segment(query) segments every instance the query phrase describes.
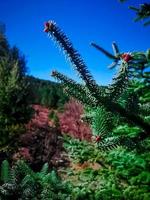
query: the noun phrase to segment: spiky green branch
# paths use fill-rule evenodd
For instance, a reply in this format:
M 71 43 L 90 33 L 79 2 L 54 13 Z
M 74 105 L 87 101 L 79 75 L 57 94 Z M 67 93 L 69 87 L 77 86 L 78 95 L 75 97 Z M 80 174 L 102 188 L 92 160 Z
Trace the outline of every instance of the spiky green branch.
M 139 8 L 134 8 L 136 7 L 130 6 L 129 8 L 135 11 L 137 16 L 134 21 L 136 22 L 142 20 L 149 19 L 150 15 L 150 3 L 143 3 L 145 4 L 141 4 Z M 150 20 L 149 20 L 145 22 L 144 25 L 145 26 L 150 25 Z
M 107 94 L 110 98 L 111 101 L 117 100 L 126 88 L 127 88 L 128 84 L 128 74 L 127 65 L 126 63 L 122 63 L 121 67 L 120 68 L 119 72 L 116 76 L 115 78 L 114 76 L 112 83 L 108 86 L 107 90 Z
M 112 44 L 114 55 L 109 52 L 97 44 L 93 43 L 91 43 L 93 47 L 94 47 L 99 51 L 101 52 L 109 58 L 113 60 L 113 63 L 108 67 L 111 69 L 115 68 L 118 64 L 119 63 L 125 63 L 128 71 L 128 76 L 130 77 L 137 78 L 137 79 L 141 78 L 146 82 L 150 83 L 150 74 L 148 70 L 150 66 L 150 49 L 147 50 L 146 53 L 142 52 L 123 53 L 120 53 L 119 49 L 116 43 L 114 41 Z
M 97 98 L 101 99 L 103 94 L 99 87 L 96 83 L 93 77 L 87 68 L 86 64 L 85 64 L 77 50 L 75 50 L 72 44 L 66 35 L 58 28 L 54 22 L 50 21 L 49 23 L 48 30 L 49 35 L 52 36 L 53 39 L 60 45 L 63 50 L 65 54 L 71 62 L 74 68 L 78 73 L 80 78 L 85 82 L 87 87 L 93 95 L 96 99 Z
M 82 78 L 83 79 L 92 96 L 96 99 L 98 103 L 96 104 L 99 106 L 104 105 L 105 109 L 109 111 L 119 113 L 121 117 L 125 117 L 128 122 L 132 124 L 134 123 L 136 125 L 140 127 L 144 130 L 143 138 L 148 137 L 149 135 L 150 125 L 148 124 L 140 117 L 131 113 L 124 108 L 119 104 L 115 102 L 113 102 L 113 98 L 111 99 L 108 97 L 110 96 L 105 93 L 105 95 L 102 90 L 100 88 L 96 83 L 89 71 L 88 71 L 86 66 L 80 56 L 78 52 L 74 49 L 72 44 L 64 33 L 58 28 L 54 22 L 50 21 L 46 23 L 45 32 L 48 32 L 58 43 L 67 55 L 74 67 L 78 72 L 81 79 Z M 126 76 L 126 70 L 119 72 L 122 73 L 122 74 L 117 76 L 115 84 L 111 87 L 115 88 L 116 85 L 120 83 L 120 87 L 116 87 L 113 92 L 114 96 L 117 91 L 119 95 L 120 93 L 120 88 L 124 89 L 124 85 L 122 80 L 124 80 Z M 131 60 L 132 56 L 130 54 L 126 54 L 124 55 L 123 56 L 123 62 L 127 63 Z M 106 54 L 106 52 L 101 49 L 102 52 Z M 116 48 L 116 52 L 118 51 Z M 114 57 L 115 56 L 111 57 L 114 58 Z M 123 78 L 120 77 L 123 76 Z M 70 82 L 67 83 L 70 84 Z
M 63 83 L 64 89 L 65 87 L 65 92 L 70 96 L 72 96 L 77 99 L 84 104 L 91 105 L 89 106 L 95 107 L 97 105 L 97 101 L 90 93 L 86 87 L 80 84 L 79 84 L 73 80 L 62 74 L 56 71 L 53 71 L 52 74 L 52 76 Z

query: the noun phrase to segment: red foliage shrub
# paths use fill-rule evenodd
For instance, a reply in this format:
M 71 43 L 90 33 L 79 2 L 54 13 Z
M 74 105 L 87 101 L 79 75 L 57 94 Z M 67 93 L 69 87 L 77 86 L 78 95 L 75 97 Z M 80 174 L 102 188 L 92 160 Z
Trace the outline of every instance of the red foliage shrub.
M 48 113 L 49 115 L 49 110 L 39 105 L 33 105 L 33 107 L 35 111 L 35 113 L 33 117 L 30 122 L 26 125 L 26 133 L 22 134 L 19 139 L 19 144 L 20 148 L 18 148 L 18 151 L 13 155 L 12 159 L 13 161 L 17 161 L 18 159 L 22 159 L 28 162 L 32 168 L 36 171 L 40 170 L 44 163 L 48 163 L 50 168 L 51 167 L 59 167 L 59 165 L 63 166 L 68 164 L 68 160 L 67 159 L 63 154 L 64 151 L 63 144 L 62 136 L 60 130 L 56 127 L 50 127 L 49 124 Z
M 16 160 L 22 159 L 27 161 L 32 162 L 33 159 L 30 153 L 28 148 L 24 147 L 20 147 L 22 148 L 19 148 L 17 153 L 15 153 L 12 157 L 13 161 L 18 161 Z
M 34 105 L 32 106 L 35 112 L 34 115 L 30 121 L 27 125 L 26 127 L 28 130 L 34 127 L 39 127 L 39 128 L 43 127 L 47 127 L 49 122 L 48 116 L 49 114 L 49 109 L 46 108 L 40 105 Z
M 83 105 L 75 100 L 71 99 L 68 103 L 65 104 L 64 108 L 64 112 L 58 114 L 60 126 L 61 132 L 63 132 L 72 136 L 73 137 L 83 140 L 91 141 L 92 133 L 92 132 L 89 126 L 85 121 L 84 123 L 81 119 L 81 116 L 83 113 L 84 112 Z

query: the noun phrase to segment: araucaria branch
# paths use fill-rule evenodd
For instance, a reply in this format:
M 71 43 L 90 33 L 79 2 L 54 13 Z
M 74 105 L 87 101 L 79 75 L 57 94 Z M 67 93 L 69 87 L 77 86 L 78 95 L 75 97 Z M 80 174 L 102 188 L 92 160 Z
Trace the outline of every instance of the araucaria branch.
M 121 55 L 117 46 L 114 42 L 113 44 L 114 56 L 102 48 L 97 46 L 96 44 L 91 44 L 95 47 L 116 62 L 120 62 L 120 69 L 118 73 L 114 79 L 113 77 L 113 83 L 107 87 L 103 87 L 98 85 L 91 74 L 88 70 L 86 66 L 79 53 L 74 48 L 72 44 L 68 38 L 57 26 L 53 21 L 49 21 L 45 23 L 45 27 L 44 31 L 55 40 L 62 49 L 68 58 L 71 62 L 74 68 L 78 73 L 80 78 L 85 82 L 85 85 L 81 85 L 61 74 L 55 71 L 52 74 L 56 79 L 61 81 L 64 85 L 66 91 L 83 103 L 90 105 L 92 107 L 98 106 L 96 107 L 105 106 L 106 111 L 119 114 L 120 116 L 125 118 L 128 123 L 133 124 L 143 129 L 144 131 L 140 137 L 144 139 L 149 136 L 150 125 L 140 116 L 130 112 L 124 107 L 119 103 L 119 99 L 123 92 L 128 87 L 129 79 L 129 67 L 131 64 L 133 59 L 132 55 L 127 53 Z

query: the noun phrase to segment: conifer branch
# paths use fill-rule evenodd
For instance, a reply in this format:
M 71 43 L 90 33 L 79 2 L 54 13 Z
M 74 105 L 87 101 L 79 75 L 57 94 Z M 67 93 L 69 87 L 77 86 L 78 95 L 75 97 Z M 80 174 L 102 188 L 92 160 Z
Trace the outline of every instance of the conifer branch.
M 72 63 L 74 67 L 78 72 L 80 76 L 84 81 L 86 85 L 86 86 L 91 94 L 97 101 L 97 105 L 99 106 L 103 105 L 106 109 L 106 110 L 117 113 L 122 117 L 123 117 L 131 124 L 135 123 L 134 124 L 140 127 L 145 131 L 142 135 L 143 135 L 143 139 L 149 136 L 150 125 L 147 123 L 140 117 L 131 113 L 122 107 L 120 104 L 113 102 L 113 98 L 112 100 L 109 95 L 107 97 L 106 95 L 101 88 L 97 85 L 95 81 L 87 69 L 87 68 L 80 56 L 78 52 L 74 49 L 72 44 L 67 37 L 54 23 L 50 21 L 45 24 L 45 29 L 44 31 L 48 33 L 55 39 L 65 52 Z M 132 59 L 132 55 L 128 54 L 128 53 L 120 55 L 122 56 L 118 58 L 117 58 L 106 51 L 104 49 L 100 48 L 101 51 L 109 57 L 113 59 L 118 59 L 122 58 L 124 60 L 121 62 L 125 63 L 124 62 L 128 64 Z M 116 90 L 112 90 L 114 95 L 118 91 L 117 82 L 118 80 L 118 83 L 122 83 L 122 81 L 125 77 L 123 72 L 123 79 L 122 77 L 122 73 L 121 76 L 117 77 L 113 87 L 117 86 L 116 87 Z M 124 88 L 124 84 L 120 84 L 121 88 Z M 121 93 L 119 89 L 118 95 L 118 97 Z
M 116 148 L 121 145 L 120 140 L 120 138 L 119 137 L 113 138 L 115 137 L 111 138 L 107 138 L 103 140 L 97 144 L 98 148 L 102 150 L 103 151 L 110 150 Z
M 100 51 L 104 54 L 109 58 L 115 60 L 116 58 L 117 57 L 107 51 L 103 48 L 96 44 L 92 42 L 91 45 L 96 48 L 96 49 Z
M 114 60 L 112 64 L 108 66 L 111 70 L 112 69 L 118 64 L 118 62 L 120 59 L 119 49 L 116 43 L 114 42 L 113 41 L 112 46 L 114 54 L 114 55 L 109 52 L 100 46 L 94 43 L 91 43 L 92 46 L 96 48 L 96 49 L 100 51 L 109 58 Z
M 75 98 L 84 104 L 90 105 L 90 106 L 94 107 L 98 104 L 96 99 L 92 96 L 86 87 L 82 85 L 77 83 L 73 80 L 62 74 L 56 71 L 53 71 L 52 74 L 52 76 L 63 83 L 64 89 L 66 93 L 70 96 L 74 97 Z
M 106 90 L 106 92 L 111 101 L 117 100 L 125 89 L 127 87 L 128 83 L 128 74 L 127 65 L 126 63 L 122 63 L 121 67 L 120 67 L 119 71 L 116 76 L 116 77 L 113 78 L 113 80 L 112 84 L 110 84 Z
M 58 28 L 54 22 L 50 21 L 46 23 L 47 30 L 46 28 L 45 32 L 48 32 L 51 37 L 52 35 L 52 38 L 56 40 L 56 41 L 60 46 L 71 62 L 74 68 L 78 73 L 80 78 L 85 82 L 87 87 L 96 99 L 101 99 L 103 95 L 101 90 L 99 86 L 96 83 L 94 79 L 88 70 L 87 67 L 81 57 L 79 53 L 74 48 L 72 44 L 66 35 Z
M 137 138 L 129 138 L 126 136 L 119 136 L 117 137 L 110 137 L 103 140 L 97 144 L 99 149 L 106 151 L 106 150 L 110 150 L 116 148 L 120 146 L 122 146 L 129 149 L 133 149 L 137 146 L 139 142 L 139 137 L 137 141 Z
M 141 4 L 139 8 L 133 7 L 135 6 L 130 6 L 129 8 L 135 11 L 137 16 L 134 21 L 136 22 L 142 20 L 144 20 L 148 18 L 149 20 L 150 14 L 150 4 L 148 3 L 143 3 L 145 4 Z M 145 26 L 150 24 L 150 21 L 148 21 L 144 23 L 144 27 Z
M 118 56 L 120 54 L 118 46 L 114 41 L 112 44 L 112 48 L 115 56 Z
M 118 113 L 119 113 L 119 115 L 125 118 L 130 124 L 134 124 L 139 127 L 140 127 L 145 131 L 143 132 L 142 133 L 142 138 L 144 139 L 150 136 L 150 125 L 147 123 L 140 117 L 139 116 L 132 113 L 131 113 L 125 109 L 120 105 L 112 102 L 111 106 L 113 106 L 112 107 L 112 111 L 114 111 Z M 110 107 L 109 107 L 110 109 L 111 111 L 111 107 Z

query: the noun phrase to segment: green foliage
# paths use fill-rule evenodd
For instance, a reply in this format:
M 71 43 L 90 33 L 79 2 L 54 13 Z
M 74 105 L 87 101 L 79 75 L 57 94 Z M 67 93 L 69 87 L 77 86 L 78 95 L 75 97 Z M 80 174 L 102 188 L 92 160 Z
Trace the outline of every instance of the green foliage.
M 56 114 L 54 110 L 52 110 L 49 114 L 48 118 L 51 120 L 53 120 L 54 119 Z
M 0 33 L 0 47 L 1 45 L 0 52 L 0 56 L 1 58 L 7 56 L 9 52 L 9 48 L 10 48 L 7 40 L 5 36 L 3 35 L 5 34 Z
M 6 126 L 5 124 L 1 124 L 0 131 L 1 138 L 0 145 L 0 151 L 4 150 L 2 151 L 6 152 L 4 151 L 9 151 L 10 149 L 8 148 L 9 145 L 15 147 L 15 142 L 17 142 L 18 137 L 25 132 L 25 126 L 23 124 L 9 125 Z M 4 148 L 7 147 L 6 149 Z M 6 146 L 7 144 L 8 146 Z
M 11 63 L 6 59 L 2 59 L 4 60 L 0 60 L 0 80 L 1 78 L 0 87 L 0 125 L 1 145 L 7 144 L 12 137 L 21 130 L 21 124 L 25 123 L 30 119 L 31 113 L 31 109 L 29 105 L 28 98 L 29 94 L 28 89 L 28 87 L 24 80 L 24 78 L 21 78 L 18 73 L 19 66 L 18 66 L 17 62 L 15 63 Z M 20 128 L 17 130 L 18 126 Z M 8 68 L 11 67 L 11 69 Z
M 93 132 L 93 135 L 100 136 L 102 137 L 100 138 L 108 137 L 108 135 L 110 135 L 112 130 L 116 124 L 117 122 L 117 118 L 114 117 L 111 112 L 106 111 L 105 107 L 101 106 L 102 107 L 94 108 L 95 109 L 90 108 L 86 109 L 85 114 L 85 118 L 91 118 L 91 120 L 90 121 Z
M 2 197 L 2 199 L 11 199 L 9 198 L 18 199 L 31 199 L 48 200 L 52 199 L 52 200 L 56 199 L 59 200 L 67 199 L 68 196 L 69 198 L 70 193 L 70 189 L 71 185 L 68 183 L 60 179 L 55 171 L 53 171 L 49 172 L 48 165 L 47 163 L 44 165 L 40 172 L 34 172 L 29 168 L 27 164 L 26 164 L 22 161 L 18 161 L 15 166 L 14 166 L 8 171 L 11 175 L 10 179 L 2 183 L 0 187 L 0 197 Z M 4 161 L 2 167 L 4 172 L 7 168 L 6 164 L 6 161 Z
M 9 181 L 9 177 L 10 173 L 9 175 L 10 170 L 9 172 L 10 168 L 9 170 L 9 164 L 7 160 L 4 160 L 1 165 L 1 182 L 5 183 Z
M 89 149 L 86 141 L 80 141 L 77 139 L 73 139 L 68 136 L 65 135 L 64 138 L 64 146 L 67 150 L 69 152 L 70 158 L 71 158 L 76 162 L 83 163 L 88 160 L 92 158 L 92 152 L 93 150 L 89 144 Z
M 112 84 L 106 87 L 98 86 L 94 79 L 90 73 L 81 57 L 67 37 L 57 26 L 54 22 L 50 21 L 46 23 L 46 32 L 57 42 L 69 59 L 80 78 L 85 82 L 82 84 L 76 83 L 75 81 L 56 71 L 52 71 L 52 76 L 63 83 L 65 92 L 81 101 L 85 106 L 85 112 L 82 118 L 90 123 L 93 129 L 93 132 L 96 137 L 94 143 L 90 143 L 73 139 L 66 137 L 64 139 L 64 145 L 68 152 L 71 163 L 71 167 L 66 175 L 74 186 L 72 192 L 74 199 L 100 199 L 109 200 L 132 199 L 136 200 L 143 199 L 148 200 L 150 192 L 149 187 L 150 176 L 149 169 L 150 160 L 149 149 L 149 132 L 150 128 L 149 121 L 149 81 L 150 51 L 142 52 L 120 53 L 119 49 L 116 43 L 112 44 L 114 54 L 110 53 L 103 48 L 94 43 L 91 44 L 114 62 L 109 68 L 113 68 L 119 64 L 119 70 L 112 82 Z M 99 168 L 95 168 L 94 164 L 98 164 Z M 115 147 L 117 148 L 113 151 L 111 149 Z M 103 149 L 106 151 L 99 151 Z
M 113 131 L 113 118 L 119 122 L 124 121 L 132 126 L 134 125 L 141 128 L 140 139 L 149 137 L 149 131 L 150 125 L 146 122 L 144 118 L 140 112 L 137 113 L 137 110 L 140 111 L 139 106 L 139 95 L 135 93 L 129 86 L 133 84 L 130 79 L 134 77 L 138 78 L 138 76 L 142 71 L 141 79 L 144 83 L 149 80 L 149 76 L 145 76 L 145 69 L 148 69 L 150 63 L 149 56 L 149 51 L 145 53 L 141 52 L 125 53 L 120 53 L 118 47 L 115 42 L 112 44 L 114 55 L 113 55 L 101 47 L 100 47 L 94 43 L 91 45 L 103 53 L 108 57 L 114 60 L 113 67 L 119 64 L 120 68 L 116 76 L 113 80 L 112 84 L 105 88 L 98 86 L 90 73 L 87 68 L 84 62 L 79 54 L 74 48 L 72 44 L 64 33 L 58 28 L 54 22 L 49 21 L 47 27 L 47 31 L 52 37 L 60 46 L 68 57 L 76 71 L 77 71 L 80 78 L 84 81 L 85 85 L 76 83 L 76 82 L 62 74 L 56 71 L 53 71 L 52 74 L 55 78 L 63 83 L 65 90 L 68 94 L 76 98 L 83 103 L 91 108 L 93 114 L 95 111 L 95 116 L 92 125 L 94 129 L 94 135 L 96 131 L 96 135 L 103 136 L 98 138 L 98 146 L 104 148 L 112 148 L 122 144 L 132 146 L 133 142 L 126 137 L 119 137 L 114 138 Z M 132 69 L 141 70 L 135 75 Z M 109 127 L 108 122 L 112 122 Z M 108 137 L 102 137 L 107 134 Z M 103 111 L 103 117 L 102 114 L 102 109 Z M 123 101 L 122 104 L 121 97 Z M 135 68 L 138 66 L 138 69 Z
M 79 170 L 71 169 L 65 169 L 65 173 L 64 180 L 60 179 L 55 171 L 49 172 L 48 164 L 44 165 L 40 172 L 34 172 L 22 161 L 18 161 L 17 164 L 10 169 L 6 161 L 3 162 L 3 171 L 7 172 L 9 179 L 4 179 L 7 181 L 0 186 L 0 192 L 2 199 L 18 198 L 23 199 L 59 199 L 82 200 L 86 199 L 93 200 L 97 199 L 108 200 L 132 199 L 136 200 L 149 199 L 149 193 L 150 175 L 149 171 L 150 157 L 149 152 L 140 154 L 135 151 L 131 152 L 121 148 L 116 149 L 107 153 L 105 152 L 101 152 L 92 144 L 84 141 L 80 142 L 79 140 L 64 136 L 64 144 L 69 154 L 71 161 L 78 164 L 79 162 L 83 167 L 85 163 L 98 163 L 100 168 L 94 168 L 94 165 L 85 166 Z
M 136 8 L 132 6 L 129 7 L 129 8 L 135 11 L 137 16 L 135 19 L 135 22 L 147 19 L 148 18 L 149 20 L 150 14 L 150 4 L 149 3 L 146 3 L 142 4 L 138 7 L 140 8 Z M 150 21 L 146 21 L 144 24 L 144 26 L 149 25 L 150 23 Z
M 81 85 L 77 83 L 73 80 L 60 73 L 56 71 L 54 71 L 52 72 L 52 76 L 53 76 L 58 80 L 60 80 L 63 84 L 64 90 L 68 96 L 72 96 L 77 99 L 84 104 L 95 106 L 97 104 L 97 100 L 92 96 L 86 86 L 82 85 Z M 101 88 L 100 90 L 102 90 Z
M 127 125 L 120 125 L 116 127 L 113 131 L 115 135 L 127 135 L 131 137 L 135 137 L 136 136 L 140 133 L 140 129 L 137 127 L 131 127 L 126 124 Z
M 136 22 L 139 21 L 145 21 L 145 20 L 149 19 L 150 15 L 150 4 L 148 3 L 143 3 L 145 4 L 140 4 L 138 8 L 137 8 L 133 6 L 129 6 L 129 8 L 136 12 L 136 17 L 134 21 Z M 144 26 L 150 25 L 150 21 L 149 20 L 145 22 L 144 22 Z M 121 2 L 125 2 L 127 0 L 118 0 Z
M 135 152 L 130 152 L 126 150 L 122 149 L 118 149 L 117 151 L 113 151 L 109 154 L 107 159 L 110 164 L 111 162 L 111 164 L 115 170 L 115 173 L 118 177 L 123 179 L 126 183 L 123 193 L 124 197 L 128 199 L 148 199 L 150 194 L 149 187 L 150 180 L 149 163 L 149 153 L 146 153 L 138 154 Z
M 123 61 L 128 64 L 120 67 L 120 71 L 117 76 L 113 79 L 114 82 L 110 86 L 109 88 L 113 91 L 115 91 L 115 88 L 117 93 L 119 89 L 121 90 L 120 91 L 126 87 L 129 80 L 128 78 L 135 78 L 133 79 L 142 82 L 144 82 L 146 85 L 150 83 L 150 75 L 149 71 L 150 63 L 150 49 L 149 49 L 145 52 L 139 52 L 123 53 L 119 51 L 118 45 L 114 42 L 112 43 L 112 47 L 114 54 L 114 55 L 109 52 L 98 45 L 94 43 L 90 44 L 98 50 L 103 53 L 109 58 L 114 61 L 113 62 L 109 67 L 111 69 L 112 69 L 122 62 Z M 118 84 L 120 83 L 122 84 L 120 88 L 116 88 L 120 85 Z
M 16 47 L 10 48 L 8 43 L 7 40 L 4 35 L 0 35 L 0 48 L 1 50 L 0 55 L 1 53 L 0 60 L 0 93 L 0 135 L 1 139 L 0 146 L 7 145 L 11 140 L 12 144 L 15 138 L 16 141 L 17 136 L 21 133 L 24 128 L 23 129 L 23 124 L 27 123 L 29 120 L 31 116 L 32 112 L 32 110 L 29 103 L 29 98 L 30 94 L 29 85 L 25 79 L 26 69 L 26 65 L 24 56 L 22 56 L 18 49 Z M 16 136 L 16 138 L 13 137 Z
M 50 112 L 48 118 L 49 116 L 49 118 L 54 124 L 58 129 L 59 125 L 59 119 L 56 112 L 53 110 L 51 111 Z
M 79 170 L 68 169 L 67 178 L 71 181 L 74 186 L 73 193 L 75 198 L 84 199 L 86 196 L 86 199 L 104 199 L 109 200 L 114 199 L 118 200 L 123 199 L 132 199 L 136 200 L 143 199 L 149 199 L 150 189 L 149 191 L 150 175 L 149 169 L 150 159 L 150 154 L 148 149 L 143 153 L 139 153 L 135 151 L 129 151 L 125 149 L 120 147 L 114 150 L 107 152 L 101 152 L 92 144 L 78 141 L 78 140 L 67 138 L 65 136 L 65 147 L 70 155 L 71 161 L 77 163 L 83 160 L 83 164 L 79 166 L 84 166 L 84 163 L 96 163 L 100 164 L 100 167 L 96 169 L 89 166 L 84 167 Z M 84 155 L 83 151 L 90 153 Z M 149 141 L 148 140 L 146 145 L 148 148 Z M 82 159 L 82 154 L 84 156 Z
M 101 152 L 100 152 L 98 148 L 96 148 L 96 145 L 94 145 L 86 141 L 81 141 L 77 139 L 72 138 L 66 135 L 64 135 L 64 146 L 68 153 L 69 153 L 69 157 L 75 162 L 83 163 L 87 161 L 94 162 L 98 162 L 96 161 L 103 163 L 103 156 Z
M 29 83 L 30 83 L 31 93 L 31 103 L 34 104 L 38 104 L 51 108 L 59 108 L 63 107 L 64 103 L 68 101 L 68 99 L 66 95 L 63 92 L 61 85 L 50 81 L 43 80 L 36 78 L 35 78 L 31 76 L 27 76 L 26 78 Z

